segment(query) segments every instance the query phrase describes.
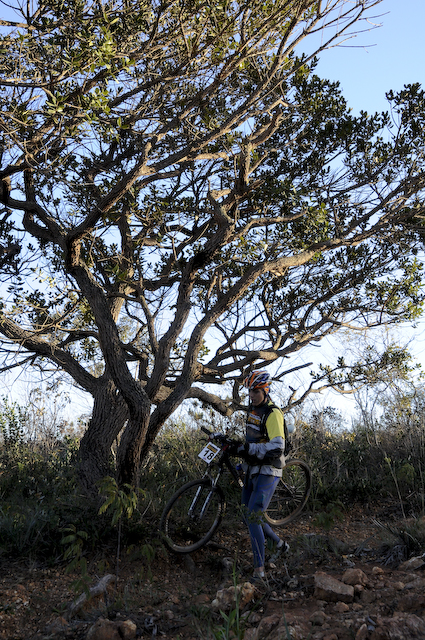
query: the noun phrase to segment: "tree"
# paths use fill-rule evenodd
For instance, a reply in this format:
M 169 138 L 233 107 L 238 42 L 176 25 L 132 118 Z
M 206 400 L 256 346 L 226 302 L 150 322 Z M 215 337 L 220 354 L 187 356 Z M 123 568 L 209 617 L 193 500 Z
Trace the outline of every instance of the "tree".
M 119 437 L 117 465 L 119 482 L 137 482 L 139 465 L 166 419 L 188 398 L 197 398 L 226 415 L 241 407 L 239 387 L 247 369 L 276 363 L 341 327 L 367 327 L 414 318 L 421 304 L 419 259 L 413 254 L 420 245 L 423 204 L 423 94 L 418 86 L 407 87 L 400 95 L 389 95 L 394 114 L 351 116 L 337 86 L 314 76 L 314 55 L 301 56 L 294 50 L 308 34 L 326 33 L 315 53 L 340 41 L 379 1 L 306 0 L 203 3 L 199 1 L 88 3 L 72 0 L 49 0 L 23 12 L 18 24 L 2 20 L 1 61 L 2 201 L 1 242 L 5 250 L 0 328 L 4 370 L 16 365 L 63 371 L 94 397 L 93 415 L 80 447 L 82 479 L 88 488 L 107 473 L 112 443 Z M 334 371 L 322 370 L 295 402 L 321 385 L 343 386 L 363 374 L 340 359 Z M 210 390 L 227 384 L 233 390 L 230 398 Z

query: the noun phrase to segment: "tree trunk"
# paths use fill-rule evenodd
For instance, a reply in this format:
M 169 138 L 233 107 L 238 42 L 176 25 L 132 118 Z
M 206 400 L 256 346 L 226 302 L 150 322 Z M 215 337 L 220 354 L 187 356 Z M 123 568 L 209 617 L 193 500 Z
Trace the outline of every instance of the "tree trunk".
M 188 375 L 186 382 L 177 398 L 171 399 L 171 394 L 166 395 L 162 394 L 162 399 L 157 395 L 155 399 L 156 408 L 152 413 L 152 403 L 146 395 L 139 396 L 138 404 L 132 403 L 133 409 L 133 415 L 129 419 L 122 435 L 117 455 L 117 461 L 118 479 L 120 483 L 127 483 L 137 486 L 139 482 L 140 468 L 165 421 L 170 417 L 186 396 L 190 388 L 190 379 Z
M 147 457 L 156 438 L 163 424 L 158 423 L 154 426 L 150 424 L 145 437 L 141 445 L 140 452 L 139 460 L 141 465 Z
M 111 448 L 114 442 L 128 418 L 128 409 L 122 397 L 117 391 L 112 381 L 108 380 L 100 381 L 99 390 L 94 396 L 94 403 L 92 416 L 88 428 L 81 441 L 79 452 L 79 477 L 83 490 L 92 497 L 97 496 L 98 491 L 97 484 L 102 478 L 108 475 L 114 475 L 113 464 L 111 458 Z
M 117 454 L 117 475 L 119 484 L 126 483 L 137 486 L 139 482 L 139 476 L 141 460 L 141 451 L 148 431 L 150 418 L 150 405 L 139 409 L 137 413 L 129 419 L 121 438 Z

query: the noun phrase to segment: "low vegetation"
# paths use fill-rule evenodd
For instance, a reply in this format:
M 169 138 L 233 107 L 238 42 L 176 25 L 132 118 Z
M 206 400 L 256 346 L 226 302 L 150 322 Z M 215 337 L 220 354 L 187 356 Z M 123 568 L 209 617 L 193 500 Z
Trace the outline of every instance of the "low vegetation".
M 122 547 L 139 545 L 147 556 L 151 551 L 145 546 L 155 544 L 155 531 L 164 503 L 178 486 L 202 472 L 203 462 L 196 457 L 201 445 L 200 417 L 170 422 L 164 428 L 143 467 L 137 504 L 132 500 L 131 517 L 123 517 L 117 528 L 116 509 L 106 505 L 123 504 L 122 513 L 126 511 L 125 493 L 113 495 L 114 482 L 110 482 L 108 492 L 99 493 L 99 503 L 90 503 L 82 493 L 77 478 L 79 437 L 52 429 L 40 439 L 29 423 L 32 419 L 19 405 L 3 400 L 0 410 L 0 490 L 2 499 L 0 509 L 0 553 L 3 558 L 27 558 L 51 564 L 71 562 L 102 548 L 112 550 L 116 547 L 118 533 Z M 349 430 L 342 428 L 340 418 L 334 410 L 327 409 L 319 413 L 312 413 L 307 420 L 300 420 L 293 441 L 292 455 L 306 460 L 312 468 L 314 479 L 312 494 L 307 507 L 318 525 L 326 529 L 336 521 L 347 506 L 355 504 L 391 504 L 395 516 L 404 521 L 424 515 L 425 450 L 423 417 L 415 412 L 403 425 L 393 423 L 385 416 L 373 428 L 360 421 Z M 399 545 L 408 539 L 408 534 L 392 529 L 390 538 Z M 230 483 L 227 488 L 229 500 L 238 501 L 238 489 Z M 414 549 L 425 548 L 425 541 L 416 535 Z M 74 556 L 70 548 L 70 531 L 74 531 Z M 227 424 L 236 433 L 239 427 Z

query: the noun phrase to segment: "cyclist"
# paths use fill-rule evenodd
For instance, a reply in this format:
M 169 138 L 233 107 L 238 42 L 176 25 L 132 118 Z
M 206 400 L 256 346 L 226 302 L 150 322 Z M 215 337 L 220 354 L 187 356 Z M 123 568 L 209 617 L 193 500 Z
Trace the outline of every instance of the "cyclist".
M 244 381 L 244 386 L 248 388 L 250 401 L 246 423 L 246 436 L 245 443 L 233 442 L 228 453 L 241 456 L 246 462 L 244 466 L 245 478 L 242 494 L 242 504 L 245 510 L 245 520 L 248 525 L 254 559 L 254 579 L 265 578 L 265 538 L 269 538 L 275 546 L 275 552 L 270 561 L 276 560 L 279 555 L 289 550 L 289 545 L 279 537 L 261 517 L 268 506 L 281 476 L 284 463 L 284 420 L 282 412 L 274 405 L 269 396 L 271 379 L 267 371 L 255 370 Z

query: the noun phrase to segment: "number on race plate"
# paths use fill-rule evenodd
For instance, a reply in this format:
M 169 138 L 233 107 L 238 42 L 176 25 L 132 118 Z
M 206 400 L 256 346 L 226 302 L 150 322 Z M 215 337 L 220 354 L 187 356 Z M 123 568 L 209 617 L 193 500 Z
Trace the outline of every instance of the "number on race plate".
M 216 456 L 220 451 L 220 447 L 217 446 L 211 443 L 208 443 L 198 455 L 199 457 L 209 464 Z

